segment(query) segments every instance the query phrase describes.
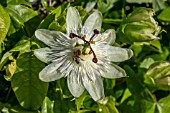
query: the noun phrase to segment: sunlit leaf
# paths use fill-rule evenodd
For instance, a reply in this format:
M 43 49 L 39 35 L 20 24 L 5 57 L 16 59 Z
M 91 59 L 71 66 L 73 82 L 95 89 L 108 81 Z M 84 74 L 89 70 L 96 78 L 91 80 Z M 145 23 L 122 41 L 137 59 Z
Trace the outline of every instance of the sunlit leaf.
M 15 27 L 19 28 L 24 25 L 24 22 L 26 22 L 38 14 L 33 10 L 32 9 L 22 5 L 8 5 L 7 9 L 6 7 L 7 11 L 12 19 L 12 21 Z
M 0 17 L 0 55 L 1 53 L 1 45 L 5 38 L 9 29 L 10 23 L 10 19 L 9 15 L 1 5 L 0 3 L 0 12 L 1 10 Z

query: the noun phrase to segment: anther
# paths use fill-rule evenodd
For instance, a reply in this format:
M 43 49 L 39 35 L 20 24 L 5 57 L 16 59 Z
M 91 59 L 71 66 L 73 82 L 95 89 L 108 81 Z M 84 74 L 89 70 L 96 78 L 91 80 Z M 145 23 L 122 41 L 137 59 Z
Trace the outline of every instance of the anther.
M 91 44 L 95 44 L 95 40 L 94 42 L 92 39 Z
M 82 40 L 86 43 L 89 44 L 91 43 L 80 36 L 77 35 L 73 33 L 70 33 L 69 37 L 72 38 L 77 37 L 77 38 Z
M 97 63 L 98 59 L 97 58 L 93 58 L 92 61 L 95 63 Z
M 94 31 L 94 33 L 90 39 L 90 43 L 91 42 L 95 35 L 99 34 L 99 31 L 96 29 L 94 29 L 93 33 Z
M 86 35 L 84 35 L 83 38 L 84 40 L 86 37 Z
M 95 63 L 97 63 L 98 59 L 97 59 L 96 55 L 90 45 L 90 49 L 93 54 L 93 59 L 91 60 Z
M 95 29 L 94 30 L 94 34 L 99 34 L 99 30 Z
M 72 38 L 74 38 L 76 35 L 74 33 L 70 33 L 69 37 Z
M 74 33 L 70 33 L 69 37 L 71 38 L 78 37 L 79 38 L 81 36 L 79 36 Z

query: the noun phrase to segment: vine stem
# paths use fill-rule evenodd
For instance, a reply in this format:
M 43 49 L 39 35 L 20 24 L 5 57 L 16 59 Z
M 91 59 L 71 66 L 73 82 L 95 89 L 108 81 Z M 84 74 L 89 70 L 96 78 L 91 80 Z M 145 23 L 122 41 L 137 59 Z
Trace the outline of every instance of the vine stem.
M 8 99 L 12 89 L 11 85 L 7 93 L 5 100 L 6 103 Z

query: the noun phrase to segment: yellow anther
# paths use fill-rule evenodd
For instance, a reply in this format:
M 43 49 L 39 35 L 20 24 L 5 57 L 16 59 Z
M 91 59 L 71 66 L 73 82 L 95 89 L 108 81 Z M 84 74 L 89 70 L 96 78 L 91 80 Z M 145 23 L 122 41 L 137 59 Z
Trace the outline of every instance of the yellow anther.
M 84 35 L 83 38 L 84 40 L 86 37 L 86 35 Z
M 94 42 L 92 39 L 91 44 L 95 44 L 95 40 Z

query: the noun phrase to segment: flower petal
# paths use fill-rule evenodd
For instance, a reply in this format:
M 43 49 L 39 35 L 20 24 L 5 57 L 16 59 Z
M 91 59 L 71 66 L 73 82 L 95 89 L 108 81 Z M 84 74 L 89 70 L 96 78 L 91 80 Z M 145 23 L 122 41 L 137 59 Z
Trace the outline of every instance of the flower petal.
M 84 75 L 82 78 L 82 79 L 84 86 L 94 100 L 97 101 L 102 99 L 106 96 L 104 96 L 104 91 L 102 78 L 98 75 L 94 75 L 93 79 L 90 79 L 90 76 L 92 75 Z M 84 73 L 86 73 L 85 71 Z
M 81 18 L 77 9 L 73 7 L 69 7 L 67 11 L 66 19 L 67 31 L 68 37 L 71 32 L 77 34 L 79 34 L 82 26 Z
M 95 28 L 96 29 L 100 31 L 101 30 L 102 20 L 102 16 L 101 12 L 97 11 L 96 11 L 90 15 L 86 20 L 83 27 L 81 32 L 82 32 L 83 35 L 86 35 L 87 39 L 88 41 L 93 34 Z
M 68 87 L 71 93 L 74 97 L 79 97 L 84 91 L 84 85 L 83 87 L 82 82 L 80 78 L 78 70 L 77 71 L 78 67 L 76 70 L 72 71 L 70 75 L 68 76 L 67 77 L 67 81 Z
M 52 53 L 51 49 L 47 47 L 45 48 L 35 49 L 34 51 L 34 55 L 40 60 L 43 62 L 48 63 L 53 60 L 51 58 L 50 60 L 49 54 Z
M 108 56 L 110 61 L 117 62 L 119 62 L 130 59 L 133 55 L 133 51 L 129 49 L 122 48 L 110 46 L 109 45 L 107 46 L 105 45 L 107 49 L 106 48 L 107 54 Z
M 60 57 L 62 58 L 56 59 L 56 61 L 50 64 L 43 69 L 39 74 L 40 81 L 41 80 L 45 82 L 47 82 L 54 81 L 63 77 L 65 75 L 59 71 L 58 68 L 65 62 L 64 58 Z
M 101 74 L 102 77 L 111 79 L 125 77 L 126 76 L 126 72 L 120 67 L 114 64 L 108 64 L 108 66 L 104 68 L 106 68 L 106 71 Z
M 38 39 L 46 44 L 46 45 L 51 46 L 61 45 L 64 46 L 68 46 L 70 45 L 70 41 L 71 39 L 67 36 L 61 32 L 56 31 L 52 31 L 45 29 L 39 29 L 35 31 L 35 35 L 37 38 Z
M 106 44 L 111 44 L 115 42 L 116 37 L 115 30 L 113 29 L 109 29 L 107 30 L 103 33 L 95 38 L 94 41 L 104 41 L 108 43 Z

